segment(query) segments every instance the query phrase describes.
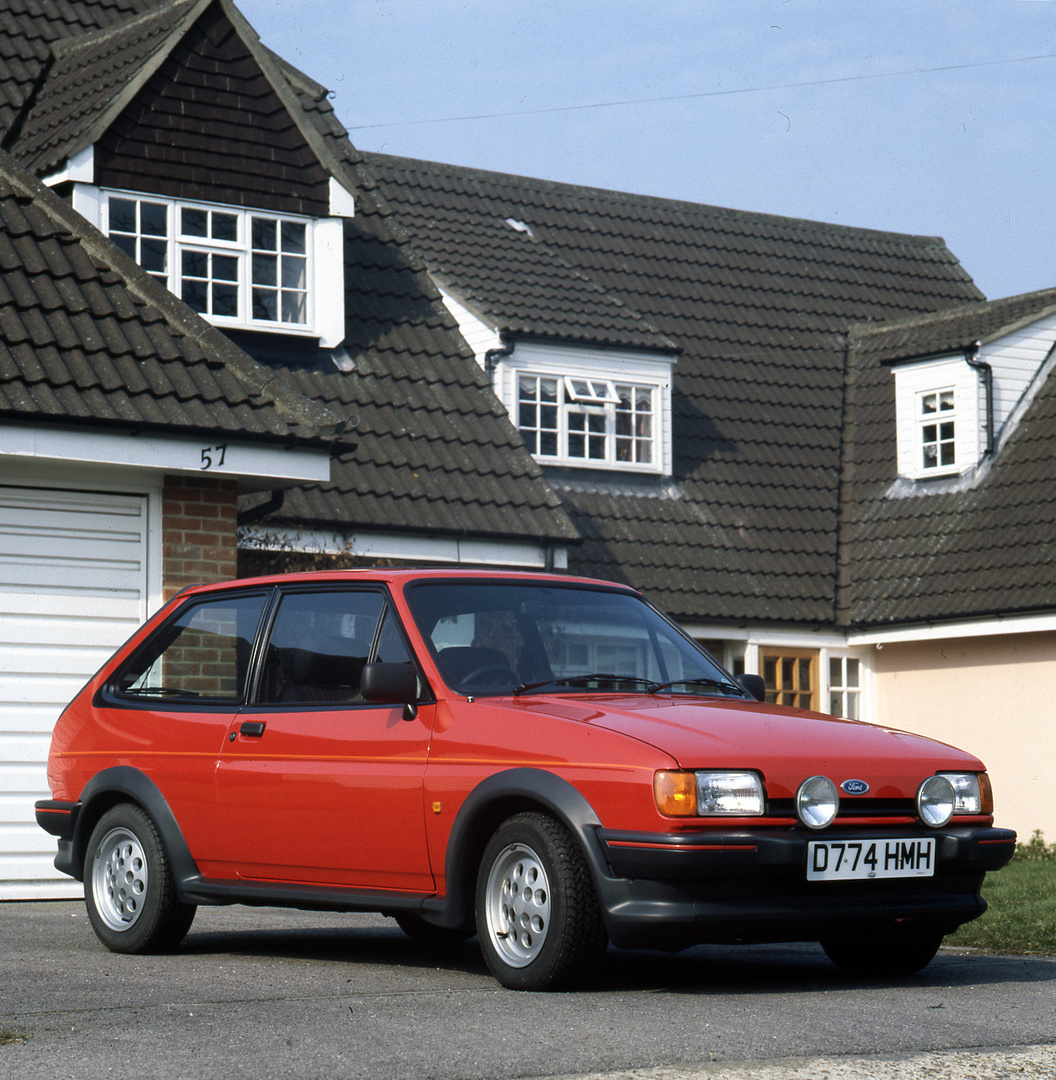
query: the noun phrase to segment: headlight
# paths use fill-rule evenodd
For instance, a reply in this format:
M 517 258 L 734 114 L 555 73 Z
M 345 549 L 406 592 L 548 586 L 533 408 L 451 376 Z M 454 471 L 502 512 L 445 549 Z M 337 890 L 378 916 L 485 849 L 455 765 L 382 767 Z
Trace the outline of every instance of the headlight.
M 836 818 L 839 807 L 839 796 L 835 784 L 826 777 L 818 775 L 805 780 L 798 789 L 795 802 L 797 815 L 803 824 L 812 829 L 826 828 Z
M 727 771 L 665 771 L 656 772 L 654 779 L 654 797 L 659 811 L 666 816 L 760 816 L 764 813 L 765 801 L 761 778 L 756 773 Z
M 941 773 L 953 786 L 955 797 L 954 814 L 978 815 L 983 814 L 992 814 L 993 810 L 992 792 L 987 774 L 967 773 Z
M 954 812 L 957 800 L 954 785 L 946 775 L 936 775 L 927 778 L 919 787 L 916 799 L 918 814 L 924 823 L 933 827 L 941 827 L 948 823 Z

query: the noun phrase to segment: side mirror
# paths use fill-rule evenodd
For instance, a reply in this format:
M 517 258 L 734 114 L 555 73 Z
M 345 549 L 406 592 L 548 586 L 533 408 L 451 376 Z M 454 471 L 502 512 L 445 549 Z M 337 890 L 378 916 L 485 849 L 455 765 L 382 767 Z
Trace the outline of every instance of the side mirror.
M 361 678 L 361 692 L 364 700 L 371 702 L 401 704 L 405 705 L 403 719 L 412 721 L 417 715 L 418 680 L 416 672 L 410 664 L 398 662 L 377 662 L 364 665 Z
M 764 679 L 759 674 L 742 674 L 735 676 L 736 681 L 753 697 L 758 701 L 765 701 L 766 697 L 766 691 Z

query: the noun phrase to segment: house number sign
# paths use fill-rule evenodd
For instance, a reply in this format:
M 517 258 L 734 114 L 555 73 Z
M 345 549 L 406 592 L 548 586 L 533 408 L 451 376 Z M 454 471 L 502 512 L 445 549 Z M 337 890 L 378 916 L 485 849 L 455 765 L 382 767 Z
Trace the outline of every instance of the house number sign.
M 223 467 L 227 449 L 227 444 L 215 446 L 206 447 L 201 450 L 201 469 L 202 471 Z

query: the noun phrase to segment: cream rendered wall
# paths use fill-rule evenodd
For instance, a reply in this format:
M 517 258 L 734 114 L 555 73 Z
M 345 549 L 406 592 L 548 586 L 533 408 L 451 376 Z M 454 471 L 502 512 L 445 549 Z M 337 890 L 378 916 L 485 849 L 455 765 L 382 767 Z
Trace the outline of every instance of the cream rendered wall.
M 996 825 L 1015 829 L 1025 842 L 1034 830 L 1042 830 L 1048 843 L 1056 839 L 1056 631 L 903 643 L 886 643 L 874 651 L 875 721 L 883 725 L 917 732 L 960 747 L 980 757 L 988 768 L 994 791 Z

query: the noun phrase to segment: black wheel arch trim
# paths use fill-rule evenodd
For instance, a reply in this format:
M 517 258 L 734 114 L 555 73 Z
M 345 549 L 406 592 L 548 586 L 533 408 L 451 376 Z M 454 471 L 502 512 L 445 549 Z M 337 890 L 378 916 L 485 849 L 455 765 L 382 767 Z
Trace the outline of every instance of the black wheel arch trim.
M 81 794 L 72 837 L 68 843 L 60 842 L 60 849 L 55 861 L 56 868 L 78 880 L 84 881 L 84 864 L 92 831 L 102 814 L 112 807 L 126 801 L 139 805 L 154 823 L 159 832 L 167 854 L 180 900 L 187 902 L 187 887 L 201 878 L 181 830 L 163 794 L 154 782 L 143 772 L 130 766 L 115 766 L 96 774 L 85 786 Z
M 601 900 L 603 913 L 606 909 L 605 882 L 611 880 L 611 873 L 599 835 L 601 822 L 590 803 L 575 786 L 555 774 L 533 767 L 520 767 L 492 774 L 477 785 L 462 803 L 450 833 L 445 856 L 445 897 L 426 899 L 421 913 L 423 918 L 439 927 L 454 928 L 472 923 L 475 884 L 479 861 L 487 841 L 503 819 L 520 811 L 533 808 L 548 811 L 571 832 L 582 850 Z

